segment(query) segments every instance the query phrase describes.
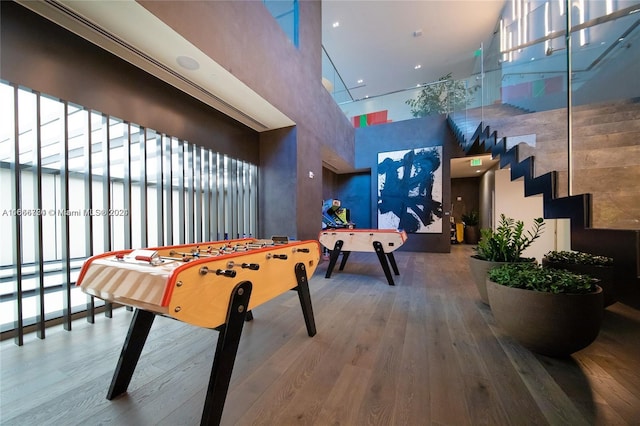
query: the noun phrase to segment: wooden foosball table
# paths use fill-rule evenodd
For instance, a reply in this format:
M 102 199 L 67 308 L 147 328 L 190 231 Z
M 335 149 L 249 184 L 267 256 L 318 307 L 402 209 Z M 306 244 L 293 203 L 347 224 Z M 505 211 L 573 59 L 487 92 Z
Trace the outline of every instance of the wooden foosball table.
M 244 322 L 253 319 L 252 309 L 290 290 L 297 290 L 308 335 L 315 336 L 316 330 L 307 278 L 313 274 L 320 258 L 320 247 L 317 241 L 282 241 L 245 238 L 240 239 L 137 250 L 125 250 L 106 253 L 89 258 L 83 266 L 77 283 L 85 293 L 102 299 L 136 308 L 107 396 L 110 400 L 126 392 L 156 315 L 163 315 L 197 326 L 216 329 L 219 333 L 211 374 L 200 424 L 214 425 L 220 422 Z
M 362 252 L 374 252 L 376 253 L 389 285 L 394 285 L 394 281 L 389 268 L 390 263 L 395 275 L 399 275 L 399 271 L 393 253 L 397 249 L 404 244 L 407 239 L 407 235 L 405 231 L 400 231 L 389 229 L 332 229 L 320 232 L 318 239 L 320 243 L 330 251 L 330 261 L 326 273 L 325 278 L 330 278 L 338 258 L 341 253 L 343 255 L 339 270 L 343 271 L 350 253 L 353 251 Z

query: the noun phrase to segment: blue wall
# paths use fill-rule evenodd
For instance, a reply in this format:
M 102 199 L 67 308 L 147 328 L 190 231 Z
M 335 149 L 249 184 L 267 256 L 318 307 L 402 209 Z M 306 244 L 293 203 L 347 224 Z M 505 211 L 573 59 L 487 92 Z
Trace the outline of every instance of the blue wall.
M 360 173 L 345 175 L 338 175 L 337 180 L 337 198 L 341 201 L 341 205 L 350 210 L 350 218 L 357 228 L 364 228 L 362 229 L 372 228 L 371 221 L 370 207 L 371 203 L 371 195 L 369 191 L 371 180 L 371 176 L 370 172 L 362 172 Z
M 338 183 L 339 195 L 343 205 L 351 210 L 353 220 L 358 228 L 377 228 L 377 167 L 378 153 L 392 151 L 438 146 L 443 147 L 442 166 L 443 230 L 438 234 L 410 234 L 407 243 L 400 249 L 409 251 L 430 252 L 450 252 L 450 237 L 449 218 L 451 202 L 450 189 L 450 160 L 457 147 L 455 140 L 449 129 L 444 116 L 440 115 L 385 124 L 356 129 L 355 146 L 355 169 L 369 169 L 371 173 L 361 173 L 341 176 Z

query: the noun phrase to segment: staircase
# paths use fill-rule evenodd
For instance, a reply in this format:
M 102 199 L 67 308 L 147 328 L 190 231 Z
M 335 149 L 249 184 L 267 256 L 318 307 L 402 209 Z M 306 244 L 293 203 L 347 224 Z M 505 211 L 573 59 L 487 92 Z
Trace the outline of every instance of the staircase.
M 640 308 L 640 184 L 640 103 L 637 98 L 628 101 L 579 107 L 573 109 L 573 187 L 573 193 L 578 195 L 567 196 L 566 109 L 531 113 L 502 106 L 484 108 L 484 121 L 480 123 L 472 137 L 466 140 L 464 130 L 450 117 L 448 123 L 467 155 L 489 153 L 500 158 L 500 168 L 511 167 L 511 180 L 524 178 L 525 197 L 542 193 L 545 219 L 569 218 L 570 222 L 572 249 L 614 258 L 619 301 Z M 535 134 L 535 148 L 521 143 L 508 150 L 508 137 Z

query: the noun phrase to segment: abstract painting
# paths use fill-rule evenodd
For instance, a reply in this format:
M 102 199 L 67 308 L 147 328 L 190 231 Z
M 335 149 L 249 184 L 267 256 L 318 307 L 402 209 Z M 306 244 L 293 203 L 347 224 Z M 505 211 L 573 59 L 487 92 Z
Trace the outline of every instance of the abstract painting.
M 409 233 L 442 233 L 442 169 L 441 164 L 442 146 L 378 153 L 378 229 L 401 229 Z

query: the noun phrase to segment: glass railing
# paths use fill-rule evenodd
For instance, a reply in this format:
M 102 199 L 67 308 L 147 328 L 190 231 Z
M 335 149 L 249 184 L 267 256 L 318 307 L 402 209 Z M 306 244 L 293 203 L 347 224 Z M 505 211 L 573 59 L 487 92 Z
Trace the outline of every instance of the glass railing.
M 322 83 L 327 90 L 332 96 L 334 98 L 335 102 L 339 104 L 353 101 L 353 98 L 349 90 L 346 86 L 343 80 L 323 46 L 322 51 Z
M 263 0 L 264 5 L 269 11 L 273 17 L 278 23 L 289 39 L 296 47 L 299 47 L 299 7 L 298 0 Z
M 347 101 L 339 104 L 344 113 L 350 118 L 356 127 L 360 127 L 421 117 L 432 114 L 446 113 L 449 109 L 447 93 L 450 85 L 456 83 L 451 80 L 443 80 L 378 96 L 374 96 L 351 102 Z
M 561 3 L 545 3 L 528 12 L 527 19 L 529 29 L 526 38 L 517 19 L 509 24 L 502 22 L 493 42 L 483 53 L 483 62 L 476 68 L 482 68 L 471 78 L 481 83 L 478 96 L 481 104 L 476 104 L 477 98 L 465 104 L 457 104 L 450 116 L 468 143 L 480 123 L 498 132 L 498 137 L 507 137 L 508 145 L 525 142 L 519 153 L 522 158 L 536 153 L 536 177 L 552 170 L 558 172 L 557 196 L 590 192 L 594 199 L 610 197 L 621 205 L 633 204 L 635 195 L 612 194 L 611 187 L 602 187 L 593 177 L 597 170 L 613 169 L 617 173 L 624 173 L 624 168 L 619 167 L 624 158 L 637 157 L 630 151 L 624 135 L 632 130 L 625 129 L 640 94 L 640 84 L 636 76 L 639 71 L 640 51 L 636 46 L 640 40 L 640 2 L 604 2 L 575 2 L 569 19 L 560 7 Z M 594 212 L 594 226 L 638 227 L 607 208 L 595 207 Z M 602 142 L 619 149 L 619 155 L 598 156 L 599 149 L 606 149 Z M 533 26 L 537 22 L 549 22 L 548 30 L 543 26 Z M 591 157 L 600 157 L 596 166 Z M 520 30 L 520 43 L 514 42 Z M 567 38 L 567 20 L 571 29 Z M 620 174 L 618 183 L 627 178 Z M 640 161 L 635 161 L 632 166 L 640 166 Z M 609 180 L 603 176 L 600 182 Z
M 566 48 L 566 15 L 561 1 L 541 3 L 531 10 L 526 10 L 526 16 L 509 23 L 499 22 L 500 28 L 489 45 L 480 49 L 473 74 L 464 80 L 452 81 L 447 79 L 374 97 L 356 100 L 336 97 L 335 99 L 349 118 L 387 110 L 388 121 L 397 121 L 415 118 L 426 114 L 447 113 L 465 129 L 475 129 L 485 116 L 505 105 L 524 111 L 546 111 L 566 107 L 569 100 L 567 89 L 571 85 L 573 106 L 639 96 L 640 90 L 635 74 L 638 70 L 638 43 L 640 14 L 636 14 L 640 1 L 585 1 L 573 7 L 572 19 L 571 46 Z M 512 16 L 508 7 L 516 7 L 520 0 L 506 3 L 505 15 Z M 572 70 L 570 79 L 567 71 L 570 57 Z M 421 103 L 415 108 L 411 103 Z
M 640 225 L 640 192 L 621 188 L 620 182 L 636 180 L 633 176 L 625 174 L 640 167 L 637 151 L 637 129 L 624 127 L 637 121 L 640 110 L 640 9 L 640 1 L 583 1 L 529 2 L 514 0 L 506 3 L 503 17 L 492 40 L 480 49 L 472 74 L 466 79 L 455 81 L 445 80 L 362 100 L 337 102 L 356 127 L 410 119 L 426 114 L 447 114 L 468 143 L 480 124 L 498 132 L 498 137 L 507 137 L 507 145 L 525 143 L 519 151 L 520 159 L 536 153 L 535 176 L 557 170 L 557 195 L 591 193 L 594 204 L 593 227 L 637 229 Z M 570 16 L 565 12 L 570 4 Z

